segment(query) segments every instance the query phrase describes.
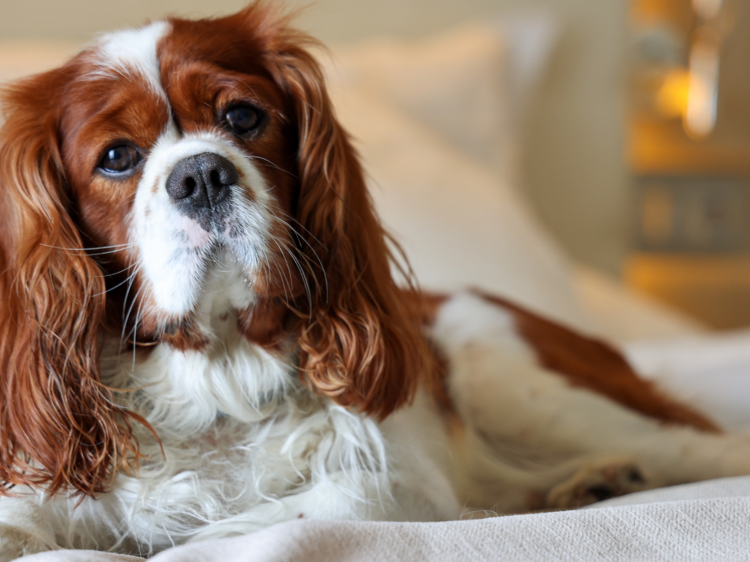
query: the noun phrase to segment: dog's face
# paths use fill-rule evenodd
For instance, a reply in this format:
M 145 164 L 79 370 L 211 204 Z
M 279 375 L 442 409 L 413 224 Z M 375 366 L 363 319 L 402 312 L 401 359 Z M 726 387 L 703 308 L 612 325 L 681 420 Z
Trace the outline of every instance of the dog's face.
M 237 19 L 220 22 L 159 22 L 134 31 L 112 34 L 68 65 L 73 80 L 64 75 L 65 89 L 54 83 L 50 90 L 63 93 L 56 105 L 60 114 L 61 156 L 78 222 L 85 235 L 83 241 L 111 275 L 107 284 L 121 301 L 133 340 L 180 336 L 181 345 L 200 346 L 209 335 L 198 333 L 194 317 L 206 296 L 207 280 L 222 273 L 227 302 L 220 304 L 246 311 L 260 298 L 297 298 L 304 282 L 318 277 L 297 261 L 292 214 L 299 197 L 297 114 L 292 98 L 264 64 L 264 47 Z
M 212 340 L 210 315 L 229 316 L 239 334 L 251 343 L 297 359 L 302 377 L 319 392 L 367 413 L 383 417 L 410 398 L 425 355 L 419 334 L 392 279 L 383 232 L 371 208 L 357 157 L 333 114 L 319 67 L 304 47 L 309 41 L 291 28 L 265 4 L 256 4 L 231 17 L 198 21 L 172 20 L 106 36 L 61 68 L 15 83 L 4 94 L 5 123 L 0 134 L 0 358 L 3 367 L 0 412 L 0 480 L 7 484 L 47 485 L 53 492 L 68 485 L 90 495 L 102 490 L 114 471 L 137 456 L 130 425 L 138 417 L 115 406 L 99 377 L 101 337 L 121 337 L 123 347 L 139 342 L 201 352 Z

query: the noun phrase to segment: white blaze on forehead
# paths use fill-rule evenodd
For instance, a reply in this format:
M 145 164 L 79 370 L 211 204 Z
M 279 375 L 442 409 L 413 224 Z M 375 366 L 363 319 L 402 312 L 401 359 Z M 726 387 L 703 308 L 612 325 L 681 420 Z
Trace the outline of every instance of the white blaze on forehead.
M 163 21 L 158 21 L 142 27 L 105 34 L 100 40 L 94 51 L 94 62 L 100 67 L 99 74 L 112 77 L 135 74 L 145 79 L 151 89 L 166 99 L 161 82 L 160 66 L 157 51 L 158 42 L 170 31 L 170 25 Z

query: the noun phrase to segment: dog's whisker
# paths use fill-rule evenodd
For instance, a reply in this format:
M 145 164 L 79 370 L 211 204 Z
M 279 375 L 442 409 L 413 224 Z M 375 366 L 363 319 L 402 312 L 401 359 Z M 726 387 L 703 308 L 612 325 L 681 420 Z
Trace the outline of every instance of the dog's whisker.
M 302 241 L 310 249 L 318 263 L 318 265 L 322 274 L 325 287 L 325 299 L 327 302 L 329 298 L 328 291 L 328 280 L 325 268 L 318 254 L 311 244 L 302 236 L 298 232 L 290 222 L 281 218 L 271 209 L 266 205 L 262 205 L 264 209 L 291 231 L 296 236 L 298 240 Z M 305 259 L 309 261 L 310 257 L 303 253 L 299 256 L 304 256 Z M 317 287 L 318 281 L 317 276 L 313 275 L 313 279 L 314 279 Z
M 265 163 L 269 165 L 273 168 L 283 172 L 295 179 L 299 179 L 297 175 L 290 172 L 280 167 L 271 161 L 265 158 L 255 155 L 250 155 L 248 158 L 253 161 L 260 161 Z

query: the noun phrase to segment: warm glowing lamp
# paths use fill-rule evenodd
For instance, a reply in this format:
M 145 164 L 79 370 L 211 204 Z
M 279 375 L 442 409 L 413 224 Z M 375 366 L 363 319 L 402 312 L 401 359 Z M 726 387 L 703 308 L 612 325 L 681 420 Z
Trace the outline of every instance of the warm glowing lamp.
M 721 34 L 719 18 L 722 6 L 722 0 L 692 0 L 693 8 L 703 23 L 696 29 L 689 56 L 689 82 L 683 122 L 685 130 L 690 137 L 701 138 L 707 136 L 715 128 L 717 113 L 719 74 L 719 53 Z

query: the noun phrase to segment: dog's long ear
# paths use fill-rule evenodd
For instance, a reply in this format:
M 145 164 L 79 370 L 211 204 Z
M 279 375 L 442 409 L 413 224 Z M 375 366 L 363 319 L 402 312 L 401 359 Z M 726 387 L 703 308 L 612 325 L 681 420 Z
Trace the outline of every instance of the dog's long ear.
M 71 487 L 91 496 L 104 489 L 114 470 L 136 452 L 127 416 L 113 405 L 109 391 L 100 384 L 98 334 L 104 314 L 105 284 L 99 266 L 84 252 L 81 237 L 70 215 L 71 209 L 60 153 L 54 94 L 62 85 L 66 73 L 54 71 L 19 82 L 4 91 L 2 98 L 6 121 L 0 131 L 0 407 L 0 493 L 7 493 L 13 485 L 41 486 L 52 492 Z
M 382 227 L 373 210 L 358 157 L 347 135 L 335 117 L 321 69 L 307 49 L 311 41 L 281 25 L 269 34 L 271 71 L 292 101 L 298 137 L 298 160 L 299 194 L 295 216 L 302 241 L 298 247 L 313 279 L 309 284 L 313 289 L 312 301 L 300 318 L 297 332 L 301 355 L 301 368 L 307 379 L 321 392 L 344 404 L 381 418 L 411 399 L 426 362 L 427 353 L 422 337 L 391 274 L 390 265 L 391 257 Z M 250 9 L 249 14 L 256 24 L 265 14 Z M 264 25 L 266 32 L 274 26 Z

